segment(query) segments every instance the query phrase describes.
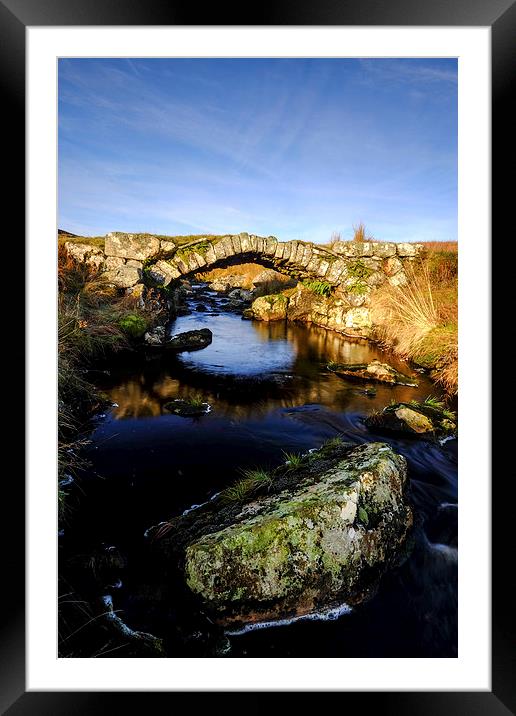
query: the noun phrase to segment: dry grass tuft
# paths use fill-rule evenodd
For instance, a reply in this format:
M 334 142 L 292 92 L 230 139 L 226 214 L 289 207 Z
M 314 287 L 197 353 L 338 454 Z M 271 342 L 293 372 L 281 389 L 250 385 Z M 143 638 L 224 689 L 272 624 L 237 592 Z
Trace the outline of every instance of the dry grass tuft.
M 436 241 L 434 242 L 421 242 L 425 247 L 428 252 L 448 252 L 456 254 L 458 253 L 458 242 L 450 241 L 445 242 L 443 241 Z
M 362 221 L 358 225 L 353 225 L 353 237 L 352 242 L 358 242 L 362 243 L 362 242 L 366 241 L 366 235 L 365 226 Z
M 373 320 L 378 325 L 377 337 L 383 344 L 402 356 L 430 370 L 432 377 L 450 393 L 456 393 L 458 384 L 458 306 L 456 261 L 449 261 L 448 251 L 421 259 L 408 274 L 409 285 L 401 287 L 385 286 L 377 291 L 373 312 Z

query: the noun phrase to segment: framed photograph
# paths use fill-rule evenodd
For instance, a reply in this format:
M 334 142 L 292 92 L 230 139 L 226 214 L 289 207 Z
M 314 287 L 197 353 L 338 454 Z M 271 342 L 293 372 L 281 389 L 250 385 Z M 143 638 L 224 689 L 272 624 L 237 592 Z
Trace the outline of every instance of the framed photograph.
M 18 148 L 8 187 L 11 216 L 26 216 L 27 398 L 26 487 L 9 480 L 10 534 L 25 520 L 27 541 L 8 539 L 11 582 L 2 630 L 2 708 L 7 714 L 103 711 L 110 698 L 173 697 L 169 692 L 342 692 L 401 713 L 516 713 L 513 671 L 515 630 L 511 599 L 501 581 L 509 548 L 511 503 L 491 478 L 491 236 L 508 213 L 510 187 L 501 180 L 515 112 L 510 108 L 516 14 L 511 1 L 480 8 L 396 2 L 381 10 L 369 1 L 338 8 L 277 6 L 266 18 L 208 18 L 202 26 L 186 8 L 147 1 L 120 10 L 115 4 L 54 3 L 47 8 L 18 0 L 2 0 L 2 54 L 9 141 Z

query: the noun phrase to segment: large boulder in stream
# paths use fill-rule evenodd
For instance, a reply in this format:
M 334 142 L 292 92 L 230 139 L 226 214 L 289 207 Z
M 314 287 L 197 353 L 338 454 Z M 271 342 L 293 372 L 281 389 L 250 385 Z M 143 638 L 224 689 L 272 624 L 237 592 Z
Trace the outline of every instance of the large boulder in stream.
M 283 466 L 274 472 L 263 489 L 255 491 L 244 500 L 228 505 L 224 495 L 189 513 L 148 531 L 151 539 L 167 533 L 157 544 L 168 562 L 178 560 L 188 587 L 214 621 L 223 625 L 237 625 L 304 614 L 342 603 L 357 604 L 373 594 L 383 573 L 397 560 L 412 522 L 412 511 L 405 496 L 406 460 L 385 443 L 371 443 L 357 447 L 344 444 L 330 452 L 323 448 L 305 457 L 301 467 Z
M 369 364 L 351 364 L 329 363 L 327 369 L 344 378 L 363 381 L 371 381 L 390 384 L 417 387 L 418 383 L 413 377 L 403 374 L 388 364 L 373 359 Z

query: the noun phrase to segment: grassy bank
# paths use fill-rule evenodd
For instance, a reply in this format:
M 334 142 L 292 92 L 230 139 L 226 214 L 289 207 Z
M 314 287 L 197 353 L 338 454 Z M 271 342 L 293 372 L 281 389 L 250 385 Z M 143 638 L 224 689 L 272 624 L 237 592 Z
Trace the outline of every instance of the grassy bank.
M 430 370 L 431 377 L 439 383 L 449 394 L 456 394 L 458 386 L 458 257 L 457 244 L 453 242 L 434 242 L 426 244 L 426 253 L 424 257 L 415 261 L 408 273 L 409 285 L 401 287 L 384 286 L 376 292 L 373 319 L 378 326 L 377 337 L 381 343 L 404 358 Z
M 84 465 L 80 455 L 80 449 L 83 444 L 78 437 L 88 416 L 103 403 L 103 399 L 85 377 L 86 370 L 102 358 L 121 350 L 130 350 L 132 339 L 140 337 L 148 326 L 149 319 L 135 304 L 135 299 L 130 296 L 122 295 L 114 288 L 108 285 L 99 273 L 92 267 L 74 262 L 66 253 L 61 243 L 58 248 L 58 421 L 59 428 L 58 477 L 60 482 L 68 476 L 76 477 Z M 66 510 L 66 489 L 59 489 L 60 516 L 64 518 Z

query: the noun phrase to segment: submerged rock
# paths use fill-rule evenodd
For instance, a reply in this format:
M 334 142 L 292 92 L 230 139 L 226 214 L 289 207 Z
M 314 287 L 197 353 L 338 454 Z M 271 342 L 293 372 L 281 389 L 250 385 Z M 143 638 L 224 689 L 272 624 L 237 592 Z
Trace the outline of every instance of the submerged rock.
M 415 379 L 400 372 L 388 364 L 375 360 L 368 364 L 350 364 L 330 363 L 327 367 L 331 371 L 342 377 L 354 379 L 372 381 L 397 385 L 402 385 L 414 387 L 418 385 Z
M 270 483 L 265 494 L 248 496 L 249 501 L 226 507 L 223 497 L 169 523 L 171 532 L 160 546 L 170 560 L 175 549 L 182 549 L 181 563 L 188 586 L 214 621 L 223 625 L 250 623 L 305 614 L 339 603 L 357 604 L 373 593 L 382 574 L 395 562 L 412 522 L 412 512 L 404 494 L 406 478 L 406 460 L 384 443 L 371 443 L 358 447 L 348 446 L 333 458 L 321 449 L 307 457 L 308 467 L 298 473 L 288 467 Z
M 387 406 L 383 411 L 368 416 L 364 421 L 367 427 L 373 430 L 416 435 L 453 435 L 456 431 L 456 415 L 446 409 L 440 402 L 428 403 L 419 403 L 415 401 L 409 403 L 398 403 Z
M 176 399 L 167 403 L 163 406 L 166 411 L 170 412 L 183 417 L 195 417 L 203 415 L 210 411 L 211 407 L 208 403 L 195 400 L 194 401 L 186 399 Z
M 171 349 L 178 352 L 183 351 L 189 351 L 198 350 L 206 347 L 212 343 L 212 331 L 206 328 L 198 330 L 194 330 L 181 333 L 174 336 L 164 344 L 167 349 Z

